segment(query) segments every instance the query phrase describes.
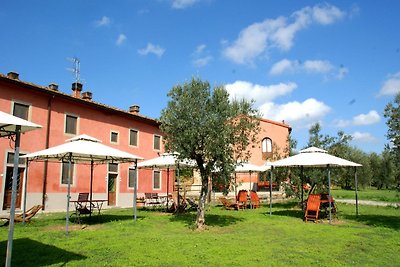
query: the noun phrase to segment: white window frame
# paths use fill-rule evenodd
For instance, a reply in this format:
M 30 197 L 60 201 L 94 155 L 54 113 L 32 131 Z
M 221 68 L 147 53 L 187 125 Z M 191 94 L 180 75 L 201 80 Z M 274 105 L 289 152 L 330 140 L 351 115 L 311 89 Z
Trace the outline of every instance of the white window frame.
M 161 170 L 157 169 L 156 169 L 152 171 L 152 189 L 155 190 L 161 190 L 162 188 L 162 174 Z M 160 187 L 159 188 L 155 188 L 154 185 L 154 176 L 155 172 L 159 172 Z
M 64 134 L 70 136 L 75 136 L 79 134 L 79 130 L 80 118 L 78 115 L 70 113 L 65 113 L 64 116 Z M 67 133 L 66 131 L 67 125 L 67 116 L 75 117 L 77 118 L 76 123 L 76 132 L 75 134 L 71 133 Z
M 11 103 L 11 114 L 14 114 L 14 110 L 15 104 L 25 105 L 28 106 L 28 116 L 27 120 L 30 121 L 31 121 L 32 105 L 33 104 L 24 101 L 14 100 L 12 100 Z
M 134 168 L 130 167 L 129 166 L 128 170 L 127 178 L 128 176 L 127 183 L 127 188 L 130 189 L 134 189 L 134 187 L 129 185 L 130 175 L 129 177 L 130 172 L 128 171 L 132 170 L 135 170 L 136 172 L 136 187 L 139 188 L 139 173 L 138 168 Z
M 65 162 L 60 162 L 60 176 L 59 183 L 61 187 L 67 187 L 68 185 L 68 183 L 64 184 L 62 182 L 63 167 L 63 163 L 69 164 L 69 162 L 67 161 Z M 71 178 L 70 184 L 72 187 L 75 183 L 75 180 L 77 168 L 75 163 L 73 162 L 72 161 L 73 173 L 73 174 Z
M 140 133 L 138 129 L 134 128 L 129 128 L 128 131 L 129 131 L 128 134 L 128 145 L 131 147 L 139 147 L 139 137 Z M 137 136 L 136 145 L 132 145 L 130 144 L 131 132 L 132 130 L 137 132 Z
M 162 145 L 162 136 L 157 134 L 153 134 L 153 150 L 156 151 L 161 151 Z M 160 140 L 159 145 L 160 146 L 159 149 L 155 148 L 155 138 L 158 137 L 159 137 Z
M 120 136 L 119 132 L 117 131 L 111 130 L 110 133 L 110 143 L 115 144 L 119 144 Z M 115 141 L 112 141 L 112 134 L 115 133 L 117 134 L 117 139 L 116 143 Z

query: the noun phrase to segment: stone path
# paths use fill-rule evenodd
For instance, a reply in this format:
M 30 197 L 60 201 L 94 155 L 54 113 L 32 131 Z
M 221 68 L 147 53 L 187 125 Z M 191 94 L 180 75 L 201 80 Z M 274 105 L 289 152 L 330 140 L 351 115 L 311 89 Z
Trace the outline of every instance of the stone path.
M 362 200 L 358 200 L 359 205 L 363 205 L 378 206 L 385 206 L 400 207 L 400 203 L 388 202 L 380 201 Z M 336 198 L 335 201 L 338 202 L 342 203 L 353 204 L 355 205 L 356 203 L 355 199 L 342 199 Z

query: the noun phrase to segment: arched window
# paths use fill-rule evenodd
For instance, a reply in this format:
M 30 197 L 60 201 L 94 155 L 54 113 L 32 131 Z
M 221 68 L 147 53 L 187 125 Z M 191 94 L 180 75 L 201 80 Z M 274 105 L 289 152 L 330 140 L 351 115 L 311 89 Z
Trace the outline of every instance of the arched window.
M 272 141 L 271 139 L 267 137 L 262 140 L 262 159 L 264 160 L 268 160 L 266 159 L 272 158 L 272 154 L 273 150 L 272 145 Z

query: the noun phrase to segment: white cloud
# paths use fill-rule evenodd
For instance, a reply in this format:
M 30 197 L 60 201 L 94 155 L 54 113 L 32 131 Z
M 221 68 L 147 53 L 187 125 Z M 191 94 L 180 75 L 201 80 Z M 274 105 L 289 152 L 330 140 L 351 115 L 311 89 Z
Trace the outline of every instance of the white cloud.
M 106 16 L 104 16 L 99 20 L 95 21 L 95 25 L 98 27 L 109 26 L 111 22 L 110 18 Z
M 377 139 L 369 133 L 364 132 L 357 132 L 359 131 L 352 133 L 353 141 L 364 143 L 373 143 L 377 141 Z
M 356 125 L 369 125 L 377 123 L 380 121 L 380 117 L 377 111 L 373 110 L 366 114 L 361 114 L 353 118 L 353 124 Z
M 200 44 L 202 45 L 198 45 L 192 55 L 193 61 L 192 59 L 192 64 L 197 67 L 203 67 L 209 64 L 213 59 L 213 58 L 206 49 L 206 45 L 204 44 Z
M 259 109 L 262 114 L 264 118 L 267 118 L 278 121 L 284 121 L 289 124 L 293 127 L 306 128 L 312 124 L 319 121 L 326 115 L 331 111 L 331 108 L 324 103 L 312 98 L 311 98 L 301 102 L 296 101 L 283 104 L 276 104 L 271 102 L 263 104 Z
M 381 119 L 377 111 L 373 110 L 372 110 L 365 114 L 360 114 L 356 116 L 353 117 L 352 120 L 336 120 L 334 123 L 335 127 L 342 128 L 348 127 L 351 126 L 357 126 L 370 125 L 378 123 Z
M 166 50 L 158 45 L 153 45 L 152 43 L 148 43 L 146 47 L 142 49 L 139 49 L 138 52 L 140 55 L 144 55 L 145 56 L 149 54 L 153 54 L 159 57 L 161 57 L 164 53 L 165 51 Z
M 331 71 L 334 67 L 333 66 L 329 61 L 315 60 L 308 60 L 304 62 L 303 67 L 307 72 L 314 73 L 327 73 Z
M 386 80 L 380 90 L 379 95 L 381 95 L 390 96 L 395 95 L 400 92 L 400 72 L 397 73 L 392 75 L 389 75 L 388 79 Z
M 172 0 L 172 8 L 177 9 L 184 9 L 189 7 L 193 5 L 200 0 Z
M 278 75 L 287 72 L 293 72 L 298 67 L 299 63 L 296 61 L 291 61 L 287 59 L 284 59 L 280 61 L 275 63 L 271 68 L 269 73 L 272 75 Z
M 119 46 L 123 44 L 127 39 L 126 35 L 122 34 L 119 34 L 119 35 L 116 41 L 116 45 Z
M 241 99 L 243 98 L 247 100 L 256 100 L 255 105 L 259 106 L 267 102 L 271 101 L 280 96 L 282 96 L 290 93 L 297 88 L 297 84 L 292 82 L 288 83 L 282 83 L 271 85 L 259 85 L 244 81 L 237 81 L 233 83 L 225 85 L 226 90 L 229 92 L 231 99 Z
M 277 75 L 285 73 L 296 72 L 304 71 L 310 73 L 321 73 L 326 74 L 333 71 L 334 67 L 329 61 L 323 60 L 307 60 L 303 63 L 296 61 L 285 59 L 277 62 L 271 67 L 269 74 L 273 75 Z
M 338 8 L 334 6 L 325 3 L 325 4 L 313 6 L 312 15 L 314 19 L 315 20 L 319 23 L 324 25 L 331 24 L 345 16 L 345 12 L 342 11 Z
M 270 48 L 275 47 L 283 51 L 287 51 L 292 47 L 296 33 L 306 28 L 313 23 L 326 25 L 333 23 L 344 16 L 345 13 L 338 8 L 328 4 L 325 4 L 312 7 L 306 7 L 293 13 L 289 18 L 281 16 L 275 19 L 267 19 L 261 22 L 254 23 L 241 31 L 237 39 L 223 50 L 223 55 L 230 60 L 239 64 L 253 64 L 255 59 L 263 54 Z

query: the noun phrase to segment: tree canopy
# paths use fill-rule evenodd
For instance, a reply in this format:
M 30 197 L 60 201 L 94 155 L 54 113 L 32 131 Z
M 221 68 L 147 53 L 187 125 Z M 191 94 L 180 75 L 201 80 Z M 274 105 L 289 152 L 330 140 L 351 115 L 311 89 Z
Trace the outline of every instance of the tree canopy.
M 205 225 L 205 204 L 207 197 L 209 185 L 209 178 L 213 170 L 218 170 L 219 176 L 227 181 L 231 181 L 236 160 L 246 160 L 249 156 L 248 146 L 255 141 L 259 128 L 258 112 L 252 107 L 252 103 L 244 100 L 236 101 L 230 101 L 228 93 L 223 86 L 215 86 L 212 91 L 210 84 L 197 78 L 193 78 L 190 82 L 174 86 L 167 95 L 170 99 L 167 106 L 161 113 L 161 129 L 165 135 L 165 146 L 167 151 L 178 152 L 181 159 L 187 158 L 195 160 L 200 174 L 202 183 L 196 224 L 199 229 Z

